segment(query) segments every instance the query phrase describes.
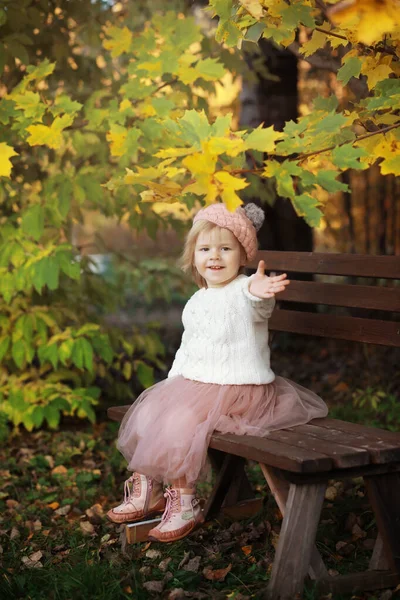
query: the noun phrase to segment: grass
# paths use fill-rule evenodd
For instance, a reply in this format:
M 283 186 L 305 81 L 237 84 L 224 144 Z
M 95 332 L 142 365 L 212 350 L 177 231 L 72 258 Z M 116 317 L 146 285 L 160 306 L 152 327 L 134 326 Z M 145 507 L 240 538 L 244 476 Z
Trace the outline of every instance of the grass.
M 238 523 L 216 522 L 195 532 L 187 539 L 168 545 L 151 543 L 131 545 L 121 552 L 121 529 L 104 519 L 104 511 L 120 501 L 123 480 L 126 474 L 124 462 L 114 445 L 118 425 L 111 423 L 101 423 L 95 426 L 69 423 L 59 432 L 42 431 L 17 435 L 0 448 L 0 552 L 0 598 L 32 600 L 87 600 L 105 600 L 161 598 L 227 598 L 231 599 L 260 598 L 268 580 L 281 521 L 280 515 L 272 499 L 266 495 L 261 472 L 255 464 L 249 467 L 249 476 L 253 484 L 265 497 L 264 508 L 257 517 Z M 329 569 L 342 573 L 365 569 L 370 551 L 365 548 L 365 540 L 372 540 L 376 534 L 375 525 L 360 482 L 355 481 L 340 489 L 335 501 L 326 502 L 318 534 L 317 545 Z M 375 596 L 348 596 L 332 596 L 329 600 L 344 600 L 350 598 L 375 598 Z M 318 598 L 311 588 L 304 593 L 307 600 Z M 359 526 L 358 537 L 354 533 L 354 523 Z M 342 541 L 342 548 L 338 551 L 335 545 Z

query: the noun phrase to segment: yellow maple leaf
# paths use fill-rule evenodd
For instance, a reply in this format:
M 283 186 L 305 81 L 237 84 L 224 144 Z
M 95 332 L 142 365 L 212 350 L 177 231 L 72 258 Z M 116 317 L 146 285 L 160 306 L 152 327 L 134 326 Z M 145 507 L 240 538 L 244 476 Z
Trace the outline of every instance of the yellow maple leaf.
M 155 179 L 160 177 L 163 173 L 159 168 L 153 167 L 141 168 L 143 167 L 136 167 L 137 171 L 136 173 L 130 169 L 126 167 L 126 174 L 124 178 L 124 183 L 128 185 L 131 184 L 138 184 L 147 185 L 148 181 Z
M 214 173 L 217 159 L 217 156 L 206 151 L 200 153 L 198 152 L 186 157 L 182 161 L 183 166 L 185 166 L 195 177 L 201 175 L 210 174 Z
M 307 57 L 313 54 L 318 50 L 324 47 L 327 41 L 327 36 L 326 34 L 316 30 L 314 30 L 310 39 L 301 46 L 300 51 L 306 57 Z
M 125 98 L 126 99 L 122 100 L 119 106 L 119 112 L 122 112 L 126 110 L 127 109 L 132 108 L 132 104 L 129 100 Z
M 122 128 L 115 128 L 106 134 L 106 138 L 110 145 L 110 149 L 111 155 L 116 157 L 124 155 L 126 149 L 125 144 L 127 136 L 127 130 L 121 127 Z
M 244 140 L 235 136 L 230 137 L 232 138 L 222 137 L 215 137 L 202 144 L 203 149 L 209 153 L 218 155 L 225 154 L 234 157 L 241 153 L 245 151 L 246 147 Z
M 0 142 L 0 176 L 10 177 L 11 171 L 13 165 L 9 159 L 14 156 L 19 155 L 12 147 L 8 146 L 5 142 Z
M 126 27 L 121 28 L 114 26 L 104 27 L 104 34 L 111 39 L 104 39 L 103 44 L 104 48 L 111 51 L 111 57 L 117 57 L 124 53 L 128 52 L 132 41 L 132 32 Z
M 381 173 L 384 175 L 392 173 L 396 175 L 400 175 L 400 139 L 397 138 L 395 132 L 390 132 L 381 137 L 379 143 L 374 146 L 373 151 L 375 158 L 381 158 L 384 160 L 380 163 Z
M 362 58 L 362 62 L 361 73 L 367 77 L 367 85 L 370 90 L 374 88 L 378 82 L 387 78 L 393 71 L 391 64 L 393 57 L 388 55 L 383 57 L 380 52 L 375 55 Z
M 242 204 L 242 201 L 236 193 L 237 190 L 243 189 L 249 185 L 249 183 L 243 179 L 235 177 L 226 171 L 220 171 L 215 173 L 214 177 L 220 185 L 220 195 L 228 209 L 233 212 Z
M 368 45 L 376 43 L 393 30 L 400 24 L 400 4 L 399 0 L 341 0 L 327 11 L 333 23 L 337 24 L 346 29 L 353 30 L 358 41 Z
M 62 135 L 60 131 L 55 130 L 50 127 L 46 126 L 42 124 L 28 126 L 27 130 L 31 135 L 27 138 L 27 142 L 32 146 L 39 145 L 46 145 L 50 148 L 54 149 L 58 149 L 61 145 L 62 141 Z
M 178 157 L 187 155 L 192 153 L 196 151 L 195 150 L 192 146 L 188 148 L 169 148 L 163 149 L 159 151 L 154 155 L 159 158 L 163 158 Z
M 72 124 L 74 117 L 71 115 L 65 114 L 61 117 L 56 117 L 50 127 L 42 124 L 32 125 L 26 128 L 27 132 L 31 135 L 27 138 L 27 142 L 32 146 L 39 145 L 45 145 L 53 149 L 59 149 L 63 141 L 62 133 L 65 128 Z
M 259 20 L 263 17 L 264 13 L 264 10 L 260 0 L 239 0 L 241 5 L 256 19 Z

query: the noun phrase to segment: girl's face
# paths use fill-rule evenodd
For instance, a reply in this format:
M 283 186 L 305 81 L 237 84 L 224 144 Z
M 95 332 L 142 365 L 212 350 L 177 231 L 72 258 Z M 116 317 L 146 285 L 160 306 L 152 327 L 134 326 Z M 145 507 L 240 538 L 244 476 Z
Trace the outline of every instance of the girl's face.
M 205 280 L 208 287 L 221 287 L 227 284 L 236 278 L 241 265 L 245 263 L 244 252 L 240 244 L 232 232 L 226 228 L 215 227 L 209 232 L 201 232 L 198 237 L 195 245 L 194 264 L 198 272 Z

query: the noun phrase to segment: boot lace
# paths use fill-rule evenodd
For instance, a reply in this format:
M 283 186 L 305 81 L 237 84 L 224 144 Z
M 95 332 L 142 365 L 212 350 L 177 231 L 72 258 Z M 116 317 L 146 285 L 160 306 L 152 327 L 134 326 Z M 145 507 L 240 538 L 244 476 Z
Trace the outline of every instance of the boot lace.
M 141 479 L 139 474 L 135 472 L 132 476 L 127 479 L 124 484 L 124 503 L 126 504 L 130 502 L 131 498 L 136 498 L 140 497 L 141 491 Z M 131 483 L 131 488 L 130 486 Z
M 166 498 L 166 506 L 160 525 L 168 521 L 173 514 L 179 513 L 180 509 L 180 498 L 176 489 L 169 487 L 165 489 L 164 497 Z

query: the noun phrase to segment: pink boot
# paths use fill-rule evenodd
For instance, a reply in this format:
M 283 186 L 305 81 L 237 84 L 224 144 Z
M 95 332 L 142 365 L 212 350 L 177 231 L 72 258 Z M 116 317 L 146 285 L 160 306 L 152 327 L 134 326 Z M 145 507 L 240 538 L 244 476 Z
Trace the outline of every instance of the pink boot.
M 195 496 L 195 490 L 184 488 L 166 488 L 164 496 L 167 498 L 167 504 L 160 524 L 156 527 L 149 531 L 148 539 L 152 541 L 167 542 L 175 541 L 183 538 L 189 534 L 197 525 L 204 522 L 204 518 L 199 500 Z
M 163 512 L 165 508 L 165 501 L 163 495 L 162 485 L 151 478 L 139 473 L 134 472 L 132 476 L 124 482 L 124 500 L 120 505 L 113 508 L 107 513 L 108 519 L 116 523 L 132 522 L 155 516 Z

